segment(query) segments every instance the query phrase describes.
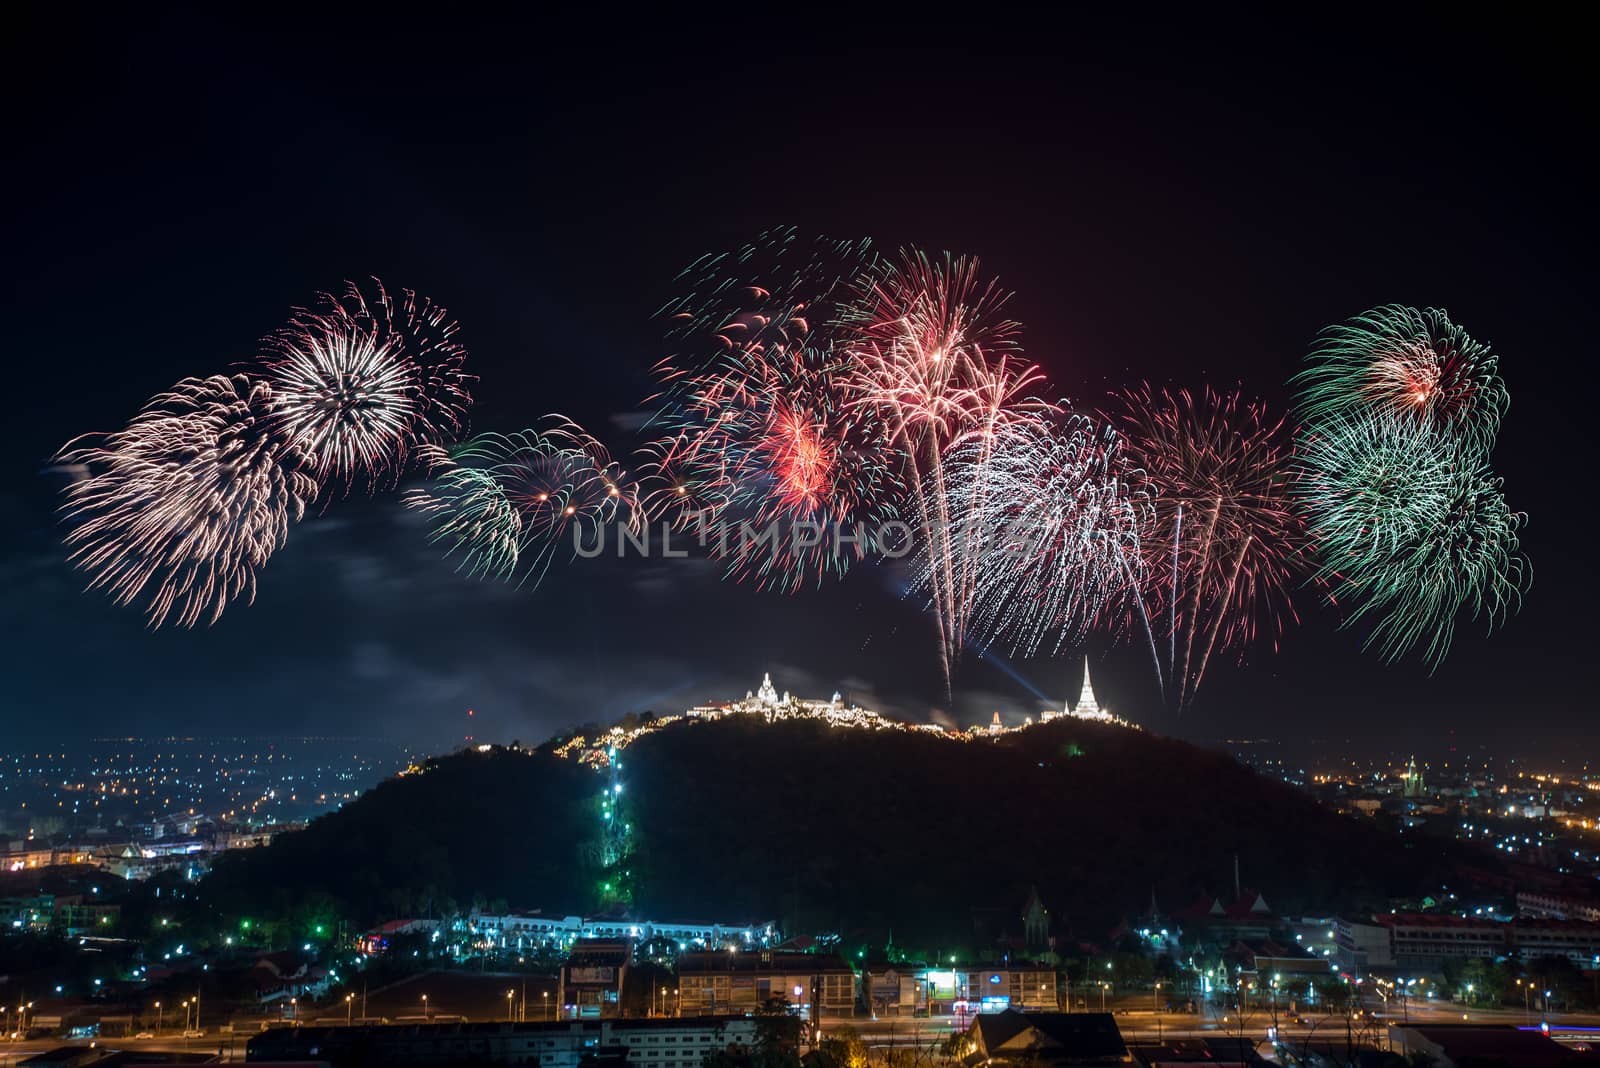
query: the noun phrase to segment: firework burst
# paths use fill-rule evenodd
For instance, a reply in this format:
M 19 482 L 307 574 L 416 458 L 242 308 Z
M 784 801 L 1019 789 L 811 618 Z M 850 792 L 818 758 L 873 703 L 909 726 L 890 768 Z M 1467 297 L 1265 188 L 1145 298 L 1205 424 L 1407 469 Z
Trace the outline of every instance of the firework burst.
M 317 487 L 306 456 L 276 418 L 277 402 L 269 385 L 241 375 L 185 379 L 150 402 L 128 427 L 96 444 L 74 444 L 61 453 L 61 462 L 80 466 L 87 474 L 67 487 L 63 508 L 72 563 L 91 574 L 90 588 L 105 589 L 119 605 L 145 601 L 149 624 L 191 626 L 203 618 L 215 623 L 228 603 L 240 597 L 254 600 L 256 573 L 286 538 L 288 525 L 301 518 Z
M 977 501 L 953 498 L 944 460 L 952 450 L 966 448 L 969 462 L 981 465 L 1001 434 L 1043 419 L 1056 409 L 1030 394 L 1043 379 L 1037 368 L 1018 359 L 1015 338 L 1019 326 L 1002 315 L 1008 294 L 980 275 L 976 259 L 946 256 L 937 259 L 907 251 L 896 264 L 884 264 L 857 283 L 854 297 L 844 311 L 850 407 L 873 414 L 898 458 L 902 482 L 909 487 L 908 512 L 929 555 L 927 587 L 939 627 L 941 656 L 947 687 L 967 637 L 974 588 L 983 566 L 984 538 L 969 524 L 952 521 L 977 506 Z
M 663 365 L 688 375 L 700 372 L 725 355 L 758 359 L 794 347 L 829 348 L 824 331 L 837 317 L 839 301 L 850 292 L 849 286 L 875 263 L 868 240 L 803 239 L 793 226 L 764 232 L 755 241 L 735 251 L 702 255 L 674 280 L 682 292 L 657 313 L 668 322 L 668 336 L 680 344 L 680 353 Z
M 419 373 L 398 335 L 381 330 L 370 317 L 358 316 L 336 301 L 321 312 L 302 311 L 269 338 L 264 375 L 273 390 L 277 416 L 285 432 L 310 456 L 319 479 L 346 483 L 365 477 L 375 484 L 402 471 L 416 423 Z
M 1151 499 L 1140 472 L 1129 462 L 1118 434 L 1083 414 L 1062 414 L 1058 417 L 1004 426 L 991 441 L 972 439 L 951 451 L 944 461 L 945 484 L 958 530 L 954 542 L 984 553 L 972 592 L 973 629 L 980 643 L 1002 642 L 1031 657 L 1043 648 L 1054 655 L 1066 642 L 1078 640 L 1109 610 L 1128 597 L 1143 563 L 1140 548 L 1142 532 L 1152 519 Z M 930 592 L 937 561 L 924 541 L 915 560 L 919 588 Z
M 1309 366 L 1294 379 L 1301 391 L 1299 413 L 1303 422 L 1313 427 L 1335 416 L 1387 410 L 1459 440 L 1465 448 L 1485 456 L 1492 445 L 1509 398 L 1498 370 L 1498 362 L 1487 346 L 1474 340 L 1441 309 L 1420 309 L 1387 304 L 1325 330 L 1308 357 Z
M 457 338 L 459 324 L 450 318 L 446 309 L 409 289 L 402 289 L 396 302 L 380 279 L 372 278 L 366 287 L 351 281 L 341 296 L 321 295 L 322 306 L 338 309 L 397 350 L 413 368 L 411 406 L 413 422 L 406 440 L 419 445 L 452 443 L 466 431 L 471 401 L 471 385 L 477 378 L 465 371 L 467 351 Z
M 883 440 L 870 413 L 848 409 L 843 389 L 838 309 L 850 286 L 874 262 L 867 241 L 800 240 L 792 228 L 769 232 L 736 253 L 702 257 L 679 277 L 687 292 L 662 310 L 682 351 L 657 365 L 662 389 L 650 402 L 659 405 L 652 423 L 661 433 L 645 446 L 646 509 L 694 535 L 724 565 L 726 577 L 788 592 L 838 576 L 874 551 L 880 523 L 894 514 L 894 498 L 883 463 Z
M 1380 307 L 1325 331 L 1297 379 L 1306 426 L 1301 431 L 1299 506 L 1308 518 L 1330 599 L 1347 609 L 1346 623 L 1370 626 L 1365 643 L 1391 662 L 1420 645 L 1425 662 L 1435 669 L 1448 653 L 1459 616 L 1486 617 L 1491 632 L 1517 608 L 1530 571 L 1519 551 L 1518 531 L 1527 517 L 1510 510 L 1488 462 L 1509 399 L 1494 356 L 1439 309 Z
M 1287 423 L 1236 393 L 1152 391 L 1148 386 L 1123 394 L 1113 416 L 1155 493 L 1155 519 L 1142 542 L 1144 582 L 1135 606 L 1170 705 L 1178 715 L 1191 703 L 1215 652 L 1242 651 L 1264 634 L 1275 642 L 1286 620 L 1297 618 L 1289 595 L 1306 568 L 1304 526 L 1291 501 L 1292 453 Z
M 1369 624 L 1365 645 L 1392 662 L 1420 645 L 1425 662 L 1436 668 L 1449 651 L 1457 619 L 1465 612 L 1485 619 L 1491 632 L 1519 606 L 1529 569 L 1519 551 L 1518 531 L 1527 517 L 1508 508 L 1498 478 L 1440 428 L 1419 424 L 1400 413 L 1386 410 L 1363 417 L 1332 418 L 1304 436 L 1297 491 L 1322 563 L 1319 576 L 1331 601 L 1350 608 L 1344 625 Z
M 636 496 L 626 477 L 600 443 L 571 422 L 557 417 L 547 429 L 479 436 L 445 456 L 439 454 L 430 483 L 407 494 L 404 501 L 430 519 L 430 539 L 460 560 L 460 568 L 468 574 L 514 580 L 520 585 L 537 586 L 562 548 L 597 545 L 602 527 L 617 521 L 632 522 L 637 513 Z
M 895 494 L 884 463 L 883 438 L 869 413 L 849 409 L 844 402 L 837 365 L 824 350 L 786 344 L 723 359 L 715 370 L 677 379 L 672 433 L 653 445 L 646 471 L 653 511 L 694 533 L 714 558 L 724 560 L 727 576 L 788 593 L 839 574 L 878 549 L 877 534 L 895 513 Z

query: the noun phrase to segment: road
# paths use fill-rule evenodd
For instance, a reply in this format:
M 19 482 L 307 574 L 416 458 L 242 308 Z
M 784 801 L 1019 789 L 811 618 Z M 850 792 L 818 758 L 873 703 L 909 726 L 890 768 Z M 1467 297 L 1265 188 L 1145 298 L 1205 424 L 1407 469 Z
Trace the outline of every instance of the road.
M 1255 1044 L 1266 1040 L 1273 1021 L 1271 1009 L 1251 1009 L 1241 1021 L 1236 1013 L 1213 1012 L 1210 1006 L 1201 1014 L 1166 1012 L 1158 1014 L 1144 1008 L 1123 1007 L 1149 1003 L 1146 998 L 1135 997 L 1108 1004 L 1124 1037 L 1130 1041 L 1189 1038 L 1243 1038 Z M 1507 1008 L 1491 1009 L 1428 1001 L 1418 1001 L 1386 1014 L 1382 1006 L 1374 1007 L 1375 1016 L 1357 1020 L 1351 1035 L 1372 1042 L 1374 1033 L 1381 1035 L 1385 1025 L 1465 1022 L 1522 1026 L 1540 1023 L 1539 1013 Z M 955 1017 L 824 1019 L 824 1038 L 848 1027 L 876 1052 L 945 1041 L 959 1023 Z M 227 1062 L 243 1062 L 246 1038 L 255 1033 L 254 1024 L 235 1035 L 219 1034 L 213 1028 L 205 1038 L 185 1040 L 175 1033 L 156 1039 L 115 1038 L 99 1040 L 99 1046 L 143 1052 L 222 1052 Z M 1306 1041 L 1342 1041 L 1346 1035 L 1346 1021 L 1342 1014 L 1304 1016 L 1305 1023 L 1295 1023 L 1280 1009 L 1278 1021 L 1281 1041 L 1296 1044 Z M 0 1068 L 10 1068 L 28 1056 L 64 1045 L 89 1045 L 84 1041 L 70 1043 L 52 1039 L 0 1042 Z M 1600 1013 L 1551 1014 L 1548 1019 L 1553 1028 L 1600 1028 Z M 499 991 L 505 979 L 491 978 L 482 983 Z M 1564 1035 L 1556 1030 L 1553 1037 L 1573 1041 L 1592 1036 Z M 399 999 L 409 1004 L 409 992 Z M 324 1019 L 329 1023 L 343 1023 L 337 1019 Z

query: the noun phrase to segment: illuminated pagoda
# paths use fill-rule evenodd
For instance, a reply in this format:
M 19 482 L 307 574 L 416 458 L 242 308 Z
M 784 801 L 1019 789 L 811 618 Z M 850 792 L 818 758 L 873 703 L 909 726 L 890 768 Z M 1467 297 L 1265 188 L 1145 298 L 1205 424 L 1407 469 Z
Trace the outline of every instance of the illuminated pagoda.
M 1044 710 L 1039 716 L 1042 723 L 1066 716 L 1103 723 L 1122 723 L 1122 721 L 1101 708 L 1093 691 L 1090 677 L 1088 661 L 1086 657 L 1082 688 L 1075 707 L 1064 704 L 1062 711 Z

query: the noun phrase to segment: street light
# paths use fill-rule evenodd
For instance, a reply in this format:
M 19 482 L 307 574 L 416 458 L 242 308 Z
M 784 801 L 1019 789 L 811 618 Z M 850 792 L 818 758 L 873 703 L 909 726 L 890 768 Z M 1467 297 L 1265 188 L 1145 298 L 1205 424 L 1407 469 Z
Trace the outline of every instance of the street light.
M 425 1021 L 427 1022 L 431 1019 L 429 1010 L 428 995 L 425 994 L 420 996 L 423 1004 Z
M 542 994 L 544 1001 L 544 1011 L 542 1015 L 546 1018 L 551 1018 L 549 1015 L 549 992 L 545 990 Z
M 354 993 L 347 993 L 345 1000 L 347 1009 L 347 1027 L 352 1024 L 353 1005 Z
M 158 1000 L 155 1005 L 158 1011 L 158 1025 L 156 1031 L 158 1038 L 162 1029 L 164 1017 L 162 1007 L 162 1002 Z
M 508 989 L 506 996 L 508 1005 L 508 1022 L 514 1022 L 513 1002 L 515 993 L 514 989 Z

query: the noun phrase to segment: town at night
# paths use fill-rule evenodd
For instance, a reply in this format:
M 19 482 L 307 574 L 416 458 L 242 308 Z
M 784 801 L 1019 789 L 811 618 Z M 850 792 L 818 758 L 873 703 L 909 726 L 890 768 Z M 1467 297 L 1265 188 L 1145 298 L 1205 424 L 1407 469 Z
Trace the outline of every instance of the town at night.
M 1064 1068 L 1093 1065 L 1474 1068 L 1600 1065 L 1600 755 L 1591 723 L 1594 578 L 1586 486 L 1590 99 L 1580 32 L 1531 20 L 1221 13 L 777 11 L 320 13 L 30 10 L 7 37 L 9 408 L 0 538 L 5 695 L 0 746 L 0 1066 L 254 1065 L 599 1068 Z

